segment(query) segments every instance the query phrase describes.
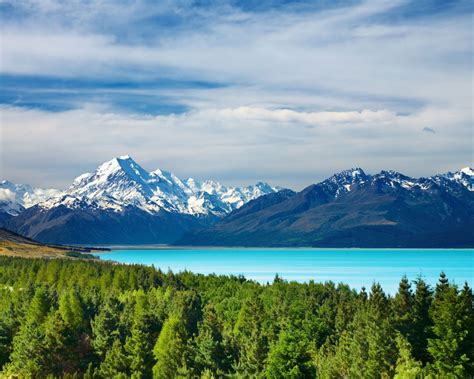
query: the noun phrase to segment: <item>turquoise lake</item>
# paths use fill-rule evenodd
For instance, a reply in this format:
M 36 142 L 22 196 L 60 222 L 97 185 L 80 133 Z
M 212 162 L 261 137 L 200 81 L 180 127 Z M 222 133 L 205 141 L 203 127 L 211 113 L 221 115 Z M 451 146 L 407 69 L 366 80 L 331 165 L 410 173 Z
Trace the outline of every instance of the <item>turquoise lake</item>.
M 432 286 L 436 284 L 441 271 L 445 272 L 451 282 L 461 285 L 466 281 L 472 286 L 473 280 L 474 250 L 428 249 L 204 249 L 179 249 L 120 249 L 98 255 L 105 260 L 113 260 L 122 263 L 152 265 L 164 271 L 170 269 L 174 272 L 186 270 L 196 273 L 226 275 L 243 275 L 247 278 L 263 283 L 272 282 L 276 274 L 286 280 L 302 282 L 313 280 L 317 282 L 332 281 L 336 283 L 343 282 L 358 290 L 364 286 L 369 289 L 374 281 L 379 282 L 387 293 L 395 294 L 400 280 L 404 274 L 412 281 L 420 276 Z

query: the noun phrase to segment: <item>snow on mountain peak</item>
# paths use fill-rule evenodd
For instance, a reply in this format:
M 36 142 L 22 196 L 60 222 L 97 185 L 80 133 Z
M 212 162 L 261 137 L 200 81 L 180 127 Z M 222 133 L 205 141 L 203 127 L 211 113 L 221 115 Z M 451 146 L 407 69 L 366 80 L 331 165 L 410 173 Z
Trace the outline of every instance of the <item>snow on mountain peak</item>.
M 454 173 L 450 172 L 444 174 L 436 175 L 430 178 L 437 183 L 444 180 L 453 181 L 458 183 L 463 186 L 470 191 L 474 191 L 474 170 L 470 167 L 465 167 L 460 170 Z
M 353 185 L 357 183 L 362 183 L 365 179 L 367 177 L 364 171 L 360 168 L 353 168 L 336 173 L 327 179 L 323 182 L 330 188 L 336 198 L 342 193 L 351 191 Z
M 15 184 L 7 180 L 0 181 L 0 210 L 12 215 L 18 215 L 23 210 L 44 201 L 57 196 L 62 192 L 60 190 L 52 189 L 33 188 L 29 185 L 25 184 Z
M 335 180 L 342 180 L 349 181 L 353 179 L 357 179 L 361 177 L 365 177 L 366 175 L 364 171 L 360 168 L 350 168 L 352 169 L 344 170 L 333 175 L 330 179 L 332 178 Z
M 149 172 L 143 168 L 127 154 L 113 159 L 98 166 L 94 172 L 83 174 L 75 178 L 70 188 L 65 191 L 35 188 L 25 185 L 12 183 L 6 180 L 0 181 L 0 210 L 16 216 L 26 208 L 38 204 L 45 209 L 61 205 L 71 208 L 89 207 L 95 209 L 107 209 L 119 212 L 128 207 L 135 207 L 152 214 L 162 211 L 174 212 L 200 216 L 205 215 L 221 216 L 234 210 L 251 200 L 272 192 L 278 192 L 281 188 L 271 186 L 263 182 L 241 187 L 227 187 L 216 181 L 208 180 L 200 182 L 190 178 L 182 180 L 170 172 L 159 169 Z M 326 186 L 328 192 L 337 197 L 341 194 L 349 192 L 356 186 L 377 182 L 392 187 L 410 189 L 415 187 L 425 191 L 435 185 L 445 186 L 452 182 L 474 192 L 474 170 L 468 166 L 454 173 L 448 173 L 427 178 L 414 179 L 394 171 L 383 171 L 375 175 L 368 175 L 360 168 L 354 168 L 337 173 L 319 184 Z
M 474 169 L 470 167 L 465 167 L 461 169 L 460 172 L 468 176 L 469 176 L 473 177 L 474 175 Z
M 474 170 L 470 167 L 464 167 L 459 171 L 453 174 L 452 175 L 452 179 L 460 183 L 465 186 L 468 190 L 473 191 L 474 191 Z
M 85 206 L 96 207 L 120 211 L 129 206 L 137 207 L 149 213 L 155 213 L 161 210 L 198 215 L 222 215 L 235 209 L 258 196 L 279 190 L 264 183 L 259 183 L 255 186 L 243 187 L 226 187 L 217 182 L 209 180 L 200 183 L 190 179 L 183 181 L 170 172 L 159 169 L 149 172 L 142 167 L 128 155 L 115 158 L 102 164 L 92 173 L 84 174 L 77 177 L 70 188 L 63 195 L 42 204 L 47 209 L 61 204 L 71 208 Z
M 98 176 L 110 176 L 123 171 L 127 175 L 134 179 L 138 179 L 136 178 L 147 180 L 149 176 L 149 173 L 133 160 L 130 156 L 126 155 L 127 156 L 121 156 L 113 159 L 100 165 L 97 169 L 95 173 Z

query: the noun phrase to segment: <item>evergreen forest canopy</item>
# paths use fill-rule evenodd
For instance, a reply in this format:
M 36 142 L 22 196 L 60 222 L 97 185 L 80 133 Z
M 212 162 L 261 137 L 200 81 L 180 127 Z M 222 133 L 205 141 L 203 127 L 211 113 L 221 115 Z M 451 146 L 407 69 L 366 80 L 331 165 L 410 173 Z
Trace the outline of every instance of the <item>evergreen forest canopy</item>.
M 277 276 L 272 284 L 263 285 L 238 277 L 162 272 L 152 267 L 59 259 L 31 259 L 0 257 L 0 376 L 24 378 L 200 378 L 240 377 L 285 378 L 405 378 L 430 377 L 465 378 L 474 376 L 474 319 L 472 290 L 467 283 L 461 288 L 451 284 L 442 272 L 436 288 L 431 288 L 420 278 L 411 284 L 407 278 L 401 278 L 398 293 L 393 297 L 387 296 L 378 284 L 358 292 L 343 284 L 286 282 Z

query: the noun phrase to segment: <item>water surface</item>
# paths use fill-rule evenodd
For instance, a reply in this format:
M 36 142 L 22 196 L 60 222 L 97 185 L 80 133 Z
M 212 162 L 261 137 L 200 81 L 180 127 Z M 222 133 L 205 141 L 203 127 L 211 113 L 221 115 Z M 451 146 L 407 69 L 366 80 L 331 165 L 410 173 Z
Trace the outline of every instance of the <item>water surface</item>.
M 230 249 L 206 249 L 187 248 L 183 249 L 127 249 L 113 250 L 108 253 L 98 254 L 102 258 L 129 264 L 134 263 L 152 265 L 165 271 L 170 269 L 174 272 L 188 270 L 196 273 L 209 274 L 241 275 L 262 283 L 272 282 L 276 274 L 284 279 L 302 282 L 313 280 L 317 282 L 332 281 L 336 283 L 343 282 L 358 290 L 362 287 L 370 288 L 373 282 L 379 282 L 387 293 L 396 293 L 401 276 L 406 275 L 411 280 L 421 277 L 431 285 L 435 285 L 441 271 L 445 272 L 451 282 L 461 285 L 466 281 L 472 286 L 473 276 L 474 250 L 432 249 Z

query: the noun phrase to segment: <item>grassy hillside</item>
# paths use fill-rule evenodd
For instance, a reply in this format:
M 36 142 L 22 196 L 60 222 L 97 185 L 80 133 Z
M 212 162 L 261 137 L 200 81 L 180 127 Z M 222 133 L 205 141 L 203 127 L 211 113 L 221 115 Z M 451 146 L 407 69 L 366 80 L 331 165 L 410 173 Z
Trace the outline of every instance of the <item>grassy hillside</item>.
M 43 244 L 3 228 L 0 228 L 0 255 L 7 256 L 12 256 L 30 258 L 58 258 L 62 257 L 81 258 L 95 258 L 90 252 L 96 249 L 77 247 Z

